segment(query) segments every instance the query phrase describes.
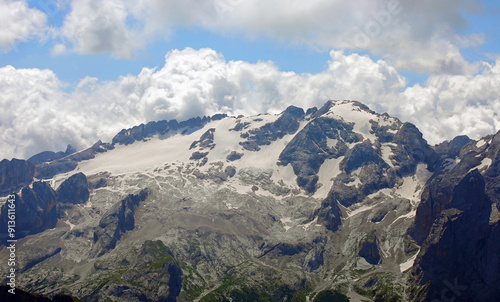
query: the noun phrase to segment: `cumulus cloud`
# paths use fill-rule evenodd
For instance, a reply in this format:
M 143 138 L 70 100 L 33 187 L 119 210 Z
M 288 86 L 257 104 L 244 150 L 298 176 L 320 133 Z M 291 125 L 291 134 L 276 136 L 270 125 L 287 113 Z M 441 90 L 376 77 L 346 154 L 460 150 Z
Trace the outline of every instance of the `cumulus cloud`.
M 32 35 L 42 35 L 46 20 L 46 15 L 40 11 L 36 9 L 29 8 L 26 1 L 0 0 L 0 50 L 9 50 L 13 48 L 16 42 L 28 40 Z
M 403 118 L 411 121 L 418 125 L 427 138 L 434 143 L 462 134 L 466 134 L 476 139 L 482 136 L 497 132 L 500 128 L 500 118 L 498 114 L 500 110 L 500 59 L 495 64 L 483 63 L 483 71 L 476 75 L 457 75 L 453 76 L 445 75 L 436 75 L 429 78 L 423 87 L 419 85 L 407 88 L 401 97 L 401 101 L 391 104 L 391 111 Z
M 308 108 L 323 105 L 328 99 L 349 99 L 362 101 L 377 112 L 387 112 L 403 120 L 416 123 L 430 143 L 437 143 L 460 134 L 467 134 L 475 138 L 495 132 L 500 128 L 500 119 L 496 113 L 500 111 L 500 64 L 483 64 L 481 73 L 474 75 L 434 75 L 424 84 L 407 88 L 406 80 L 391 63 L 383 60 L 374 61 L 367 56 L 332 51 L 330 60 L 324 71 L 315 74 L 287 72 L 280 71 L 272 62 L 251 63 L 240 61 L 226 61 L 222 55 L 211 49 L 188 49 L 174 50 L 165 55 L 165 65 L 160 68 L 144 68 L 139 74 L 123 76 L 116 81 L 100 82 L 97 78 L 86 77 L 70 92 L 51 70 L 17 69 L 10 66 L 0 68 L 0 105 L 4 109 L 0 114 L 0 158 L 18 157 L 25 158 L 44 150 L 62 151 L 68 143 L 80 148 L 88 147 L 99 139 L 109 141 L 121 129 L 154 120 L 172 119 L 183 120 L 196 116 L 211 115 L 221 112 L 237 115 L 242 114 L 248 115 L 266 112 L 277 113 L 292 105 Z
M 287 44 L 307 45 L 313 48 L 328 49 L 362 49 L 392 60 L 396 67 L 413 69 L 419 72 L 454 74 L 475 73 L 476 67 L 463 59 L 460 49 L 481 45 L 485 37 L 479 34 L 466 35 L 468 24 L 463 15 L 480 11 L 482 1 L 473 2 L 466 0 L 419 1 L 403 0 L 355 0 L 351 1 L 333 0 L 298 1 L 290 0 L 261 1 L 257 0 L 161 1 L 113 0 L 109 1 L 87 0 L 72 0 L 71 11 L 65 18 L 64 24 L 60 30 L 62 37 L 72 44 L 75 51 L 82 53 L 94 53 L 109 52 L 119 57 L 131 57 L 135 51 L 157 37 L 168 37 L 174 26 L 197 26 L 216 32 L 242 34 L 252 38 L 267 37 L 280 40 Z
M 71 4 L 71 12 L 66 16 L 61 31 L 62 36 L 69 40 L 73 45 L 76 51 L 82 53 L 92 53 L 90 54 L 109 52 L 123 58 L 132 58 L 131 50 L 135 49 L 142 45 L 141 36 L 138 31 L 130 28 L 127 24 L 127 18 L 128 14 L 125 5 L 122 1 L 112 0 L 107 1 L 91 0 L 73 0 Z M 58 45 L 58 49 L 63 48 Z M 59 51 L 55 48 L 54 52 Z

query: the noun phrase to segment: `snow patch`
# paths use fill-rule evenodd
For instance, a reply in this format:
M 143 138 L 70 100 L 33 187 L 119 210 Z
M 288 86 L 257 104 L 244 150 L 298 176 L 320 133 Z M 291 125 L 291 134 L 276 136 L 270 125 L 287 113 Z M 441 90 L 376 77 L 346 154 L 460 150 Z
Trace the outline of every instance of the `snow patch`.
M 389 226 L 393 225 L 396 222 L 401 219 L 403 219 L 414 218 L 416 215 L 416 208 L 414 209 L 408 213 L 400 216 L 392 222 Z
M 477 169 L 480 171 L 483 170 L 487 170 L 492 163 L 492 160 L 489 158 L 484 158 L 479 165 L 470 169 L 469 169 L 468 173 L 469 173 L 474 170 Z
M 307 231 L 307 230 L 314 222 L 314 225 L 316 225 L 318 217 L 316 217 L 316 218 L 308 223 L 301 225 L 301 227 L 305 230 L 303 231 Z
M 351 211 L 349 210 L 347 210 L 347 218 L 352 217 L 362 212 L 370 210 L 377 206 L 375 205 L 377 204 L 372 204 L 374 205 L 364 205 L 356 209 Z
M 393 154 L 392 147 L 396 147 L 396 145 L 392 143 L 383 143 L 381 147 L 382 158 L 390 167 L 394 168 L 394 166 L 390 157 L 394 155 Z
M 488 169 L 491 164 L 492 164 L 492 160 L 489 158 L 484 158 L 479 166 L 477 166 L 478 171 L 479 170 Z M 471 170 L 473 170 L 472 168 Z
M 337 139 L 333 139 L 327 138 L 327 144 L 328 148 L 335 148 L 338 142 L 338 140 Z
M 281 218 L 280 220 L 283 225 L 283 229 L 284 227 L 285 231 L 287 231 L 291 228 L 293 228 L 287 224 L 290 224 L 292 221 L 291 217 L 283 217 L 285 218 Z
M 315 197 L 320 198 L 326 198 L 329 192 L 332 185 L 333 180 L 341 173 L 340 167 L 340 163 L 344 158 L 344 156 L 334 159 L 326 159 L 322 165 L 321 165 L 320 169 L 317 174 L 319 178 L 318 181 L 322 186 L 315 192 Z
M 414 255 L 405 262 L 400 264 L 400 272 L 403 272 L 409 269 L 414 265 L 414 261 L 415 261 L 418 254 L 420 250 L 416 252 L 415 255 Z
M 482 148 L 483 146 L 487 144 L 487 143 L 488 142 L 483 139 L 479 140 L 476 144 L 477 149 L 478 148 Z
M 427 169 L 427 164 L 421 163 L 417 165 L 416 173 L 412 176 L 410 176 L 403 178 L 403 183 L 399 187 L 394 190 L 394 194 L 403 198 L 409 199 L 411 201 L 415 204 L 419 202 L 421 192 L 427 180 L 434 174 Z
M 351 186 L 355 186 L 357 188 L 362 184 L 359 178 L 360 177 L 354 177 L 354 180 L 346 184 L 346 186 L 353 187 Z
M 65 223 L 70 227 L 70 231 L 71 230 L 76 226 L 69 221 L 69 220 L 66 220 Z

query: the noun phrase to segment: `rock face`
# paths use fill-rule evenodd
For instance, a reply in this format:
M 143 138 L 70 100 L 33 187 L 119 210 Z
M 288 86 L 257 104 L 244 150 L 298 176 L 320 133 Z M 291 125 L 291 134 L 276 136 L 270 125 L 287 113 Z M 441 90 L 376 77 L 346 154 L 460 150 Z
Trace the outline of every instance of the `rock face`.
M 33 185 L 23 187 L 19 194 L 14 194 L 15 198 L 15 213 L 16 217 L 15 221 L 16 239 L 24 238 L 25 236 L 38 233 L 56 226 L 57 220 L 62 214 L 61 209 L 64 204 L 78 204 L 85 203 L 89 197 L 89 193 L 86 176 L 82 173 L 77 173 L 66 180 L 61 184 L 57 191 L 54 191 L 48 183 L 43 181 L 38 181 L 31 184 Z M 0 233 L 7 235 L 8 207 L 5 203 L 0 210 L 1 219 Z M 1 238 L 3 244 L 7 238 Z
M 100 221 L 98 228 L 94 233 L 94 241 L 95 245 L 93 254 L 100 256 L 107 252 L 109 250 L 115 248 L 116 244 L 124 233 L 134 229 L 135 225 L 135 219 L 134 217 L 136 208 L 138 207 L 139 203 L 145 200 L 148 194 L 148 190 L 142 190 L 138 195 L 128 195 L 127 197 L 116 204 L 106 213 Z
M 457 301 L 487 301 L 494 297 L 500 296 L 498 271 L 500 271 L 499 216 L 496 190 L 498 178 L 500 139 L 498 134 L 487 137 L 478 142 L 472 141 L 466 143 L 467 139 L 459 138 L 459 145 L 464 145 L 458 153 L 455 148 L 442 149 L 441 154 L 445 162 L 422 194 L 422 201 L 418 209 L 414 224 L 409 233 L 422 247 L 412 271 L 411 285 L 422 286 L 423 290 L 414 290 L 412 298 L 417 301 L 430 301 L 434 299 L 453 299 Z M 450 159 L 454 156 L 461 159 L 459 163 L 450 167 Z
M 414 173 L 418 163 L 422 162 L 427 164 L 427 167 L 432 171 L 437 162 L 439 157 L 423 138 L 421 132 L 412 124 L 408 123 L 404 123 L 399 131 L 393 136 L 393 141 L 397 146 L 393 151 L 394 155 L 393 159 L 396 163 L 395 168 L 398 175 L 404 176 L 409 175 Z
M 453 190 L 449 203 L 444 206 L 439 216 L 434 222 L 428 236 L 423 243 L 421 251 L 417 260 L 418 265 L 412 270 L 414 280 L 425 287 L 424 291 L 416 294 L 415 299 L 429 301 L 443 298 L 443 292 L 445 288 L 445 298 L 454 298 L 458 301 L 486 301 L 492 297 L 500 297 L 500 278 L 498 274 L 500 270 L 500 261 L 499 222 L 490 224 L 490 217 L 492 209 L 492 202 L 485 193 L 485 181 L 476 168 L 466 175 Z
M 326 159 L 338 158 L 344 154 L 348 149 L 346 143 L 355 143 L 361 139 L 352 131 L 352 125 L 347 124 L 337 120 L 318 117 L 305 126 L 304 129 L 293 138 L 280 155 L 280 165 L 284 165 L 291 164 L 296 175 L 299 186 L 312 193 L 316 190 L 316 184 L 318 180 L 317 174 L 321 166 Z M 327 146 L 328 139 L 338 141 L 334 146 Z
M 370 233 L 360 244 L 358 255 L 362 257 L 370 264 L 375 265 L 379 264 L 381 257 L 378 248 L 376 235 L 374 233 Z
M 33 189 L 27 186 L 22 189 L 20 195 L 15 194 L 16 216 L 15 224 L 16 235 L 16 239 L 22 238 L 29 234 L 34 234 L 42 231 L 46 229 L 55 227 L 57 223 L 57 208 L 56 210 L 57 200 L 56 195 L 53 189 L 45 182 L 40 181 L 33 183 Z M 7 224 L 8 218 L 7 213 L 8 211 L 7 204 L 4 204 L 1 209 L 1 216 L 0 233 L 7 235 Z M 5 240 L 9 238 L 1 238 Z
M 80 204 L 85 203 L 88 199 L 90 195 L 86 176 L 81 172 L 71 176 L 62 183 L 57 190 L 58 202 L 65 203 Z
M 326 199 L 322 203 L 320 209 L 317 210 L 314 216 L 318 216 L 318 222 L 324 225 L 328 229 L 334 232 L 338 230 L 342 222 L 341 220 L 342 214 L 339 205 L 339 195 L 337 192 L 331 191 L 328 195 Z
M 225 158 L 229 161 L 234 161 L 240 159 L 243 155 L 243 153 L 239 153 L 235 151 L 233 151 Z
M 439 155 L 444 159 L 449 158 L 453 158 L 457 157 L 464 146 L 468 144 L 472 140 L 467 136 L 458 136 L 449 142 L 447 141 L 435 146 L 433 148 L 436 152 Z
M 303 109 L 292 106 L 289 106 L 277 120 L 271 123 L 268 123 L 261 127 L 241 134 L 241 137 L 246 139 L 246 141 L 239 143 L 244 149 L 252 151 L 259 151 L 261 146 L 268 145 L 273 141 L 280 139 L 287 134 L 293 134 L 298 130 L 301 120 L 303 120 L 305 115 Z
M 22 187 L 32 182 L 34 177 L 35 169 L 35 165 L 27 161 L 17 159 L 13 159 L 10 161 L 5 159 L 0 162 L 0 195 L 4 195 L 9 194 L 18 190 Z

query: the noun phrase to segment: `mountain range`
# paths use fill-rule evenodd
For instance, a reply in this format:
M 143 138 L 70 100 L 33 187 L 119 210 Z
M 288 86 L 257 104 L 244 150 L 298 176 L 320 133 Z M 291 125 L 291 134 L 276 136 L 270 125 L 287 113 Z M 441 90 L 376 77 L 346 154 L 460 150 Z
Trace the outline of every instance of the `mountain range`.
M 303 109 L 291 106 L 279 114 L 263 114 L 247 117 L 221 114 L 179 122 L 175 120 L 152 122 L 121 130 L 109 143 L 98 142 L 88 149 L 78 151 L 69 145 L 65 152 L 43 152 L 26 160 L 14 159 L 0 161 L 1 214 L 0 219 L 1 262 L 7 259 L 7 195 L 13 193 L 16 201 L 17 283 L 23 290 L 53 297 L 64 293 L 86 301 L 489 301 L 500 300 L 500 131 L 476 141 L 463 135 L 434 146 L 428 144 L 417 127 L 385 114 L 378 114 L 357 101 L 330 101 L 320 108 Z

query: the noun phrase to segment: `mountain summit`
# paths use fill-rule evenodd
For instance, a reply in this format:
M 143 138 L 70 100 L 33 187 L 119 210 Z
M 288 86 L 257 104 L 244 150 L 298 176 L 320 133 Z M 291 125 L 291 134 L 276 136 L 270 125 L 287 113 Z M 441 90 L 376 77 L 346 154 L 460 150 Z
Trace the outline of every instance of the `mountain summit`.
M 98 142 L 87 150 L 44 153 L 28 160 L 1 161 L 1 192 L 14 191 L 17 204 L 18 283 L 25 290 L 52 295 L 67 293 L 86 301 L 321 301 L 426 301 L 449 299 L 457 301 L 490 301 L 500 297 L 500 169 L 500 132 L 477 141 L 462 137 L 430 147 L 415 126 L 385 114 L 379 114 L 355 101 L 329 101 L 323 107 L 305 110 L 291 106 L 278 115 L 264 114 L 250 117 L 218 115 L 179 122 L 174 120 L 153 122 L 120 131 L 110 143 Z M 7 206 L 5 202 L 1 209 L 0 234 L 7 235 Z M 7 258 L 7 250 L 3 245 L 0 255 Z

